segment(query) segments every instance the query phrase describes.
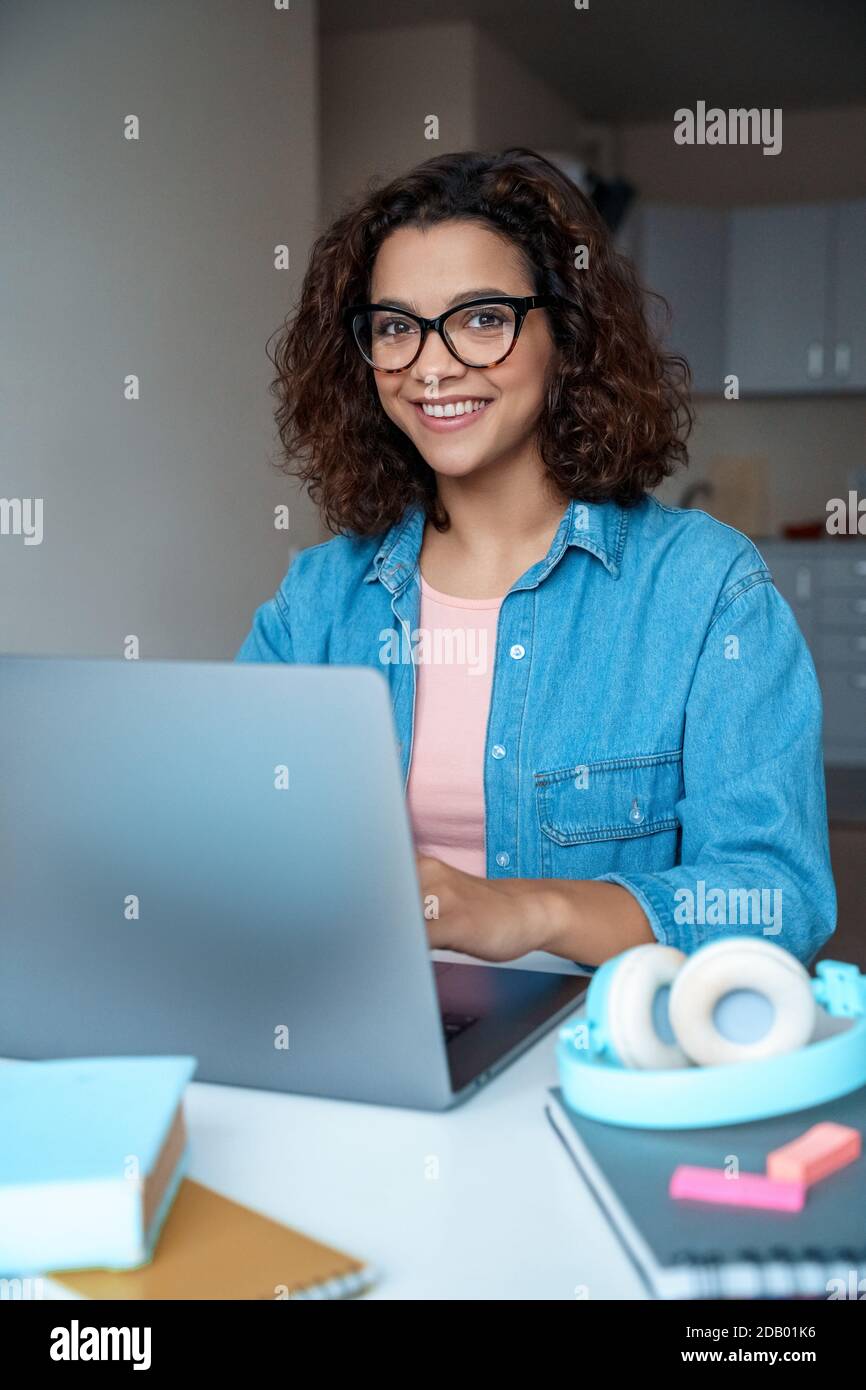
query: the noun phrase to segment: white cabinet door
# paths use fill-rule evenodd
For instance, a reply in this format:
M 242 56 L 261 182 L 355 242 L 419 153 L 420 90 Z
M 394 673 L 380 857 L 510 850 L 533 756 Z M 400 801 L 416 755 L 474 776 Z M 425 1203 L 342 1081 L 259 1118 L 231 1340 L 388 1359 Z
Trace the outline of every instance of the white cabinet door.
M 789 602 L 811 651 L 823 694 L 823 740 L 826 763 L 838 766 L 866 766 L 866 546 L 858 543 L 798 542 L 771 540 L 759 546 L 779 592 Z
M 815 621 L 814 617 L 819 596 L 820 554 L 814 544 L 807 542 L 764 542 L 759 548 L 772 575 L 775 586 L 790 605 L 817 664 Z
M 831 266 L 832 288 L 830 377 L 836 390 L 863 390 L 866 386 L 866 199 L 836 204 L 832 239 L 833 255 Z
M 685 357 L 692 372 L 692 390 L 699 394 L 723 395 L 724 359 L 726 214 L 720 210 L 669 205 L 643 204 L 636 219 L 636 257 L 644 287 L 662 295 L 670 307 L 671 317 L 663 338 L 666 349 Z M 657 332 L 665 329 L 664 315 L 658 302 L 650 299 L 648 307 L 650 320 Z
M 741 395 L 778 393 L 823 392 L 835 389 L 827 333 L 828 292 L 827 287 L 832 204 L 798 204 L 734 209 L 729 215 L 728 279 L 726 371 L 738 376 Z

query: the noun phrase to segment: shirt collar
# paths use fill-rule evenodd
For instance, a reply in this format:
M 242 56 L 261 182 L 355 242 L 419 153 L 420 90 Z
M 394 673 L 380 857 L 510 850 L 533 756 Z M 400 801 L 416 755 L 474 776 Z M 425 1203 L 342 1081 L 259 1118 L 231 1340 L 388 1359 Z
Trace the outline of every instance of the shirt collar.
M 567 548 L 578 547 L 588 551 L 599 559 L 613 578 L 619 578 L 628 525 L 628 510 L 614 502 L 584 503 L 572 500 L 569 504 L 556 531 L 546 556 L 527 571 L 515 587 L 521 589 L 534 587 L 544 579 L 559 561 Z M 423 507 L 413 507 L 386 533 L 363 582 L 379 580 L 393 593 L 406 586 L 417 570 L 425 519 Z

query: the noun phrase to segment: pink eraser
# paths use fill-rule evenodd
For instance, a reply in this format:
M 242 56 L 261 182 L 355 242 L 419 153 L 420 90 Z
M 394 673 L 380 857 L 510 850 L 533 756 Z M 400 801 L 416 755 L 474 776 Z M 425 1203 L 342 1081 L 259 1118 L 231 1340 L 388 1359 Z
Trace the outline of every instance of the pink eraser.
M 831 1121 L 817 1124 L 793 1141 L 771 1152 L 767 1158 L 766 1168 L 767 1176 L 776 1180 L 809 1185 L 856 1160 L 860 1156 L 862 1144 L 860 1131 Z
M 729 1174 L 724 1171 L 701 1166 L 680 1165 L 674 1170 L 669 1187 L 669 1195 L 674 1198 L 695 1200 L 712 1203 L 780 1210 L 799 1211 L 805 1205 L 806 1187 L 802 1182 L 780 1181 L 762 1174 L 749 1173 Z

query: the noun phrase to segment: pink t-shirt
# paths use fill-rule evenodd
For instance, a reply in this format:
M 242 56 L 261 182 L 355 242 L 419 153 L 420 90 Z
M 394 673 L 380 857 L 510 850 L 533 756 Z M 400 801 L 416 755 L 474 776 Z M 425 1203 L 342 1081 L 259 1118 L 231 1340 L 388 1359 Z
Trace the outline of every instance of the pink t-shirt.
M 407 793 L 408 805 L 417 852 L 435 857 L 457 868 L 482 877 L 486 876 L 484 778 L 484 750 L 496 647 L 497 622 L 502 598 L 475 600 L 449 596 L 432 589 L 421 576 L 421 599 L 416 648 L 416 699 L 412 760 Z

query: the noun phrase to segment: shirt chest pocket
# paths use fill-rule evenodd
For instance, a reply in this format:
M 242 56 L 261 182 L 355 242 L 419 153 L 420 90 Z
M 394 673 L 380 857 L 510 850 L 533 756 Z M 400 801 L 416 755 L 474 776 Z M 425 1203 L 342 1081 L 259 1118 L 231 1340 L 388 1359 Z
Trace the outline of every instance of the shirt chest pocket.
M 608 760 L 535 773 L 536 801 L 541 843 L 541 870 L 544 877 L 590 878 L 609 873 L 656 872 L 676 864 L 679 826 L 675 808 L 682 795 L 682 749 L 639 757 Z

